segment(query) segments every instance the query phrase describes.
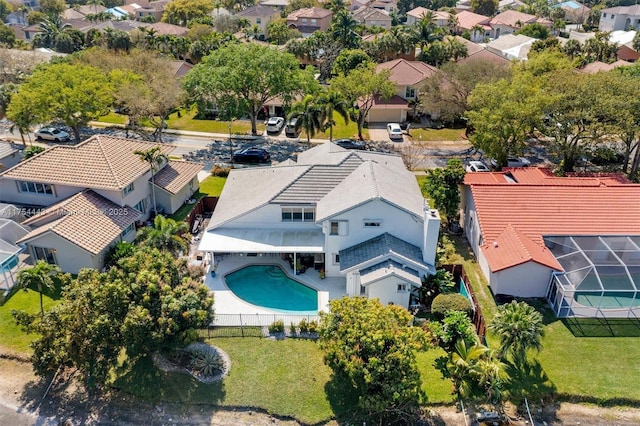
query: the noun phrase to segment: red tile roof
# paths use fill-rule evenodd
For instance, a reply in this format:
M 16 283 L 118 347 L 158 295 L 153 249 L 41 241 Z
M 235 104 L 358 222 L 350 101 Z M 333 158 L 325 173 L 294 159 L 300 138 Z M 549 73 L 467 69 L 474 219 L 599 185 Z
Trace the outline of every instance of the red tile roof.
M 492 270 L 498 270 L 521 263 L 528 258 L 542 264 L 553 267 L 544 250 L 543 236 L 554 235 L 640 235 L 640 203 L 635 202 L 640 196 L 640 185 L 631 183 L 620 175 L 554 177 L 547 169 L 526 168 L 514 169 L 496 173 L 468 173 L 465 177 L 465 184 L 470 186 L 476 209 L 477 218 L 484 241 L 483 251 Z M 492 250 L 495 241 L 505 250 Z M 536 251 L 526 240 L 538 246 Z M 507 231 L 508 226 L 514 229 Z
M 389 69 L 391 71 L 390 80 L 396 84 L 402 86 L 418 84 L 427 78 L 435 74 L 437 69 L 421 61 L 408 61 L 404 59 L 397 59 L 383 63 L 382 63 L 377 66 L 377 70 Z

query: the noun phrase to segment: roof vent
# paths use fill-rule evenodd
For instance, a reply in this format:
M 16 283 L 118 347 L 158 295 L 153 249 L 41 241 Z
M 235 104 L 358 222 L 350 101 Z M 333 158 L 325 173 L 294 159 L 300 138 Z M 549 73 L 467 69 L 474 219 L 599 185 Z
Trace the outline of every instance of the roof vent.
M 495 241 L 493 243 L 494 248 L 497 248 L 498 247 L 498 243 L 499 242 Z

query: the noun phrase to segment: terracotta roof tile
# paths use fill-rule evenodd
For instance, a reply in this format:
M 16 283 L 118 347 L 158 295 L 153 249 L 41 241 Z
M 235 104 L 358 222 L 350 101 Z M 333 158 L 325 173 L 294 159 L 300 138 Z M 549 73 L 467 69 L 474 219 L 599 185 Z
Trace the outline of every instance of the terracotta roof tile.
M 183 161 L 170 161 L 167 165 L 154 176 L 154 184 L 172 194 L 175 194 L 179 191 L 191 180 L 196 176 L 199 171 L 203 168 L 202 164 Z
M 325 18 L 334 14 L 330 10 L 322 8 L 314 7 L 309 8 L 302 8 L 290 13 L 286 18 L 293 20 L 303 18 L 315 18 L 320 19 Z
M 378 71 L 383 69 L 387 69 L 391 71 L 390 80 L 398 85 L 415 85 L 430 77 L 435 74 L 437 69 L 421 61 L 408 61 L 404 59 L 397 59 L 383 63 L 382 63 L 377 66 Z
M 148 171 L 149 166 L 132 152 L 138 150 L 142 151 L 158 146 L 164 154 L 169 154 L 175 147 L 171 145 L 152 143 L 103 135 L 97 135 L 75 146 L 55 146 L 23 162 L 4 172 L 0 177 L 19 180 L 84 187 L 118 190 L 123 188 Z
M 477 14 L 466 10 L 458 13 L 456 16 L 458 19 L 458 27 L 462 29 L 471 30 L 475 25 L 479 25 L 485 29 L 492 29 L 488 25 L 491 19 L 491 18 L 483 15 Z
M 121 207 L 91 190 L 85 190 L 48 208 L 41 213 L 28 219 L 24 224 L 31 225 L 46 222 L 20 239 L 17 243 L 25 243 L 46 232 L 52 232 L 91 253 L 98 254 L 118 237 L 122 231 L 135 222 L 140 212 L 128 206 Z

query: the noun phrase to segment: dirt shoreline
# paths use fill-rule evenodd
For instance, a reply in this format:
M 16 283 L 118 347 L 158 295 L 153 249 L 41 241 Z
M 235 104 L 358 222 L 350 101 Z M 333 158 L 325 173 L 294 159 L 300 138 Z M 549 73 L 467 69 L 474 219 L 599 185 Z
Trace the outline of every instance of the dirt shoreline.
M 34 375 L 29 364 L 15 359 L 0 358 L 0 423 L 14 426 L 29 425 L 137 425 L 144 424 L 149 426 L 173 424 L 181 425 L 258 426 L 276 425 L 295 426 L 301 424 L 294 420 L 278 418 L 257 410 L 242 407 L 230 408 L 205 405 L 189 405 L 173 403 L 163 403 L 153 404 L 137 401 L 126 395 L 114 393 L 99 397 L 90 397 L 80 388 L 74 385 L 73 377 L 62 377 L 58 384 L 54 385 L 44 401 L 42 397 L 48 385 Z M 623 426 L 640 425 L 640 408 L 608 408 L 565 403 L 541 407 L 533 407 L 534 424 L 561 425 L 592 425 Z M 463 413 L 455 407 L 429 407 L 423 425 L 465 425 Z M 511 414 L 512 424 L 519 425 L 527 424 L 524 418 Z M 324 424 L 329 426 L 338 425 L 334 420 Z

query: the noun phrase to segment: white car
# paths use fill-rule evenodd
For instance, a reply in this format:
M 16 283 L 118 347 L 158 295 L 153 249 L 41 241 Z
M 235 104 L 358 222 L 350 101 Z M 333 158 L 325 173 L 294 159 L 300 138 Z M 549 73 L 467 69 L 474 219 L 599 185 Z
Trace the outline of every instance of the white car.
M 491 171 L 489 169 L 483 162 L 479 161 L 470 161 L 468 165 L 466 167 L 466 171 L 469 172 L 487 172 Z
M 270 117 L 267 122 L 267 124 L 266 129 L 268 133 L 279 133 L 282 129 L 283 128 L 285 123 L 285 119 L 281 117 Z
M 531 164 L 530 160 L 526 158 L 522 157 L 508 157 L 507 162 L 507 167 L 529 167 Z M 492 167 L 497 168 L 497 162 L 495 159 L 491 159 L 491 163 Z
M 53 127 L 44 127 L 34 132 L 34 133 L 37 140 L 45 140 L 59 142 L 65 142 L 70 140 L 70 135 L 66 132 L 60 129 Z
M 388 124 L 387 125 L 387 129 L 389 137 L 392 140 L 402 140 L 403 138 L 403 133 L 401 128 L 399 124 L 397 123 L 390 123 Z

